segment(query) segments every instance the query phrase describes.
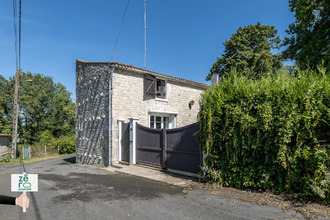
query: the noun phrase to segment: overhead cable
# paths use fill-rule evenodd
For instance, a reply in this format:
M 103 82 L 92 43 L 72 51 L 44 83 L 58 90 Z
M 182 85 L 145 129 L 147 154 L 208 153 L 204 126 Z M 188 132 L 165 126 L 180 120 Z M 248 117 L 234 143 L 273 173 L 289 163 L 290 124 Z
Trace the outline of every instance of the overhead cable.
M 119 31 L 117 37 L 112 53 L 110 61 L 111 63 L 113 58 L 114 52 L 115 50 L 118 42 L 121 31 L 126 15 L 130 1 L 131 0 L 128 0 L 125 10 L 122 20 Z

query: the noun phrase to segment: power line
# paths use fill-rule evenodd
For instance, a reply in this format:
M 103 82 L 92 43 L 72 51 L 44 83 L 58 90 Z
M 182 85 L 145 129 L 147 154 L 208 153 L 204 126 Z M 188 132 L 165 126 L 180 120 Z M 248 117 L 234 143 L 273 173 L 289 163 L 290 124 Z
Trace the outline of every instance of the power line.
M 110 62 L 112 62 L 114 52 L 116 48 L 118 41 L 121 31 L 126 15 L 127 11 L 130 1 L 131 0 L 128 0 L 125 10 L 124 14 L 120 27 L 117 37 L 112 53 L 111 57 Z

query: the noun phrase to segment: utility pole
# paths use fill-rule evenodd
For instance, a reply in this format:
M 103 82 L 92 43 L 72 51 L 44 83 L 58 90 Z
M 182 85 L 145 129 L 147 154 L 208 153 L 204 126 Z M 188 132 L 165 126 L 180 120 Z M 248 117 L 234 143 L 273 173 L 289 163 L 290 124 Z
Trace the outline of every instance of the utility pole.
M 18 96 L 19 78 L 19 70 L 16 70 L 15 87 L 14 105 L 13 120 L 12 140 L 12 152 L 11 157 L 14 159 L 16 159 L 17 139 L 17 133 L 18 115 L 19 108 L 18 103 Z
M 14 18 L 15 40 L 16 61 L 16 70 L 15 85 L 14 104 L 13 119 L 12 140 L 12 150 L 11 157 L 16 160 L 17 144 L 17 136 L 18 116 L 19 111 L 18 100 L 19 79 L 20 68 L 21 48 L 21 0 L 19 0 L 19 31 L 18 29 L 19 35 L 18 39 L 19 43 L 19 47 L 17 52 L 17 46 L 16 39 L 17 41 L 16 19 L 15 19 L 17 15 L 16 12 L 16 5 L 14 0 Z

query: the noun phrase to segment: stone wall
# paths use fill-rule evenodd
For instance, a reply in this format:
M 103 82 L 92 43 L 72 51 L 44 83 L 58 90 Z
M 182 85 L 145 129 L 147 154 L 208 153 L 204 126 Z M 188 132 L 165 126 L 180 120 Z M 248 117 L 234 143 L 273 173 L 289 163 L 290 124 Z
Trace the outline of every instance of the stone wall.
M 104 166 L 109 166 L 109 86 L 111 69 L 108 65 L 97 63 L 88 63 L 77 61 L 76 64 L 76 159 L 77 163 L 92 164 L 98 164 Z
M 139 120 L 138 123 L 145 126 L 148 126 L 148 120 L 149 110 L 165 111 L 178 113 L 177 118 L 177 127 L 182 127 L 197 122 L 197 117 L 199 110 L 199 102 L 204 89 L 170 80 L 167 80 L 167 100 L 149 99 L 144 99 L 144 75 L 129 71 L 116 68 L 113 74 L 112 82 L 113 86 L 112 93 L 112 148 L 112 159 L 114 163 L 118 162 L 118 120 L 124 120 L 124 122 L 128 122 L 131 117 Z M 189 101 L 194 101 L 195 103 L 189 108 Z

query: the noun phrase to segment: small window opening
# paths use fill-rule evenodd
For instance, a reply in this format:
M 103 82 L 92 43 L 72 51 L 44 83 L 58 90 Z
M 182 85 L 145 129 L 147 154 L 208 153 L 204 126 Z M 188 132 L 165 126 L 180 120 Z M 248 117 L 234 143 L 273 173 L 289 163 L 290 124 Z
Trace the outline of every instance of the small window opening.
M 165 80 L 163 80 L 157 79 L 156 95 L 156 98 L 165 99 L 166 99 L 166 84 Z

